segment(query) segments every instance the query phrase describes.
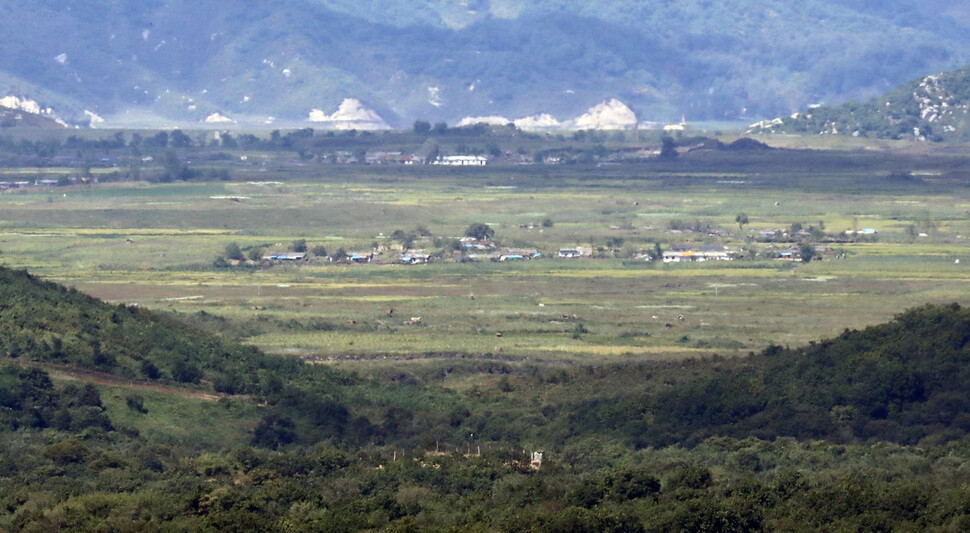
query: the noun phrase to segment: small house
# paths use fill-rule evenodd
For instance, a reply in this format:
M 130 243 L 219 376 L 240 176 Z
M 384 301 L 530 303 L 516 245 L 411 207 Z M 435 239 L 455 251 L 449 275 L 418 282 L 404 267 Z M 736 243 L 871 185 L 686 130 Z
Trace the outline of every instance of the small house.
M 400 263 L 412 265 L 417 264 L 423 264 L 429 262 L 431 255 L 420 251 L 408 251 L 400 255 L 398 260 Z
M 373 260 L 374 254 L 370 252 L 348 252 L 347 256 L 348 260 L 354 263 L 369 263 Z
M 484 251 L 489 250 L 495 247 L 493 243 L 485 240 L 481 241 L 470 237 L 463 237 L 460 241 L 460 246 L 463 251 Z
M 538 258 L 542 255 L 538 250 L 532 249 L 523 249 L 519 250 L 508 250 L 499 256 L 499 261 L 510 261 L 532 259 Z
M 306 259 L 306 253 L 300 252 L 287 252 L 283 253 L 277 253 L 268 255 L 263 257 L 264 260 L 277 261 L 301 261 Z

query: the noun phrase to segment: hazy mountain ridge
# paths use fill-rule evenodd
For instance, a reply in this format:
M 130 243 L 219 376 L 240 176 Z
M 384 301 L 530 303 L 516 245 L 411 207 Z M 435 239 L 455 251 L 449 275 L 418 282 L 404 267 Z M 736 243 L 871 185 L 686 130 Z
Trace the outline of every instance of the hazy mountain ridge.
M 81 120 L 88 109 L 115 123 L 138 122 L 139 118 L 197 124 L 216 111 L 242 123 L 306 123 L 313 108 L 331 115 L 345 98 L 356 98 L 392 126 L 406 127 L 416 118 L 456 122 L 464 116 L 491 115 L 522 117 L 548 112 L 559 120 L 577 117 L 593 105 L 615 97 L 631 107 L 643 121 L 668 121 L 686 114 L 690 120 L 782 116 L 810 104 L 871 96 L 915 75 L 970 62 L 969 37 L 961 21 L 930 6 L 902 0 L 888 3 L 812 1 L 795 7 L 781 2 L 707 5 L 699 0 L 658 4 L 630 0 L 601 6 L 565 0 L 546 0 L 522 5 L 500 0 L 401 2 L 390 6 L 340 0 L 304 0 L 296 2 L 146 2 L 134 8 L 109 0 L 91 0 L 64 8 L 47 1 L 0 8 L 0 38 L 5 54 L 0 60 L 0 96 L 32 97 L 70 119 Z

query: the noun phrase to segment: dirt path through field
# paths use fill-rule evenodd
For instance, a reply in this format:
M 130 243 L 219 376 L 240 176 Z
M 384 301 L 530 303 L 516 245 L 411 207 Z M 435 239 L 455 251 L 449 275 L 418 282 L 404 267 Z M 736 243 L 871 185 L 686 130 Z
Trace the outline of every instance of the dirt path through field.
M 185 388 L 157 384 L 140 380 L 123 378 L 107 373 L 61 365 L 21 360 L 11 361 L 7 360 L 8 364 L 16 364 L 25 368 L 40 368 L 47 372 L 53 380 L 74 381 L 103 386 L 119 387 L 133 390 L 150 391 L 206 401 L 215 401 L 223 397 L 229 397 L 229 395 Z

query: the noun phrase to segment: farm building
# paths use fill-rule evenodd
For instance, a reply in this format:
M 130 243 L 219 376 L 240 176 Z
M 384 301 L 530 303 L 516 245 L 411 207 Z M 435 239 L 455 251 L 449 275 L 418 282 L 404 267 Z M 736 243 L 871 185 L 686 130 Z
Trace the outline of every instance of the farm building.
M 263 257 L 264 260 L 277 261 L 301 261 L 306 259 L 306 253 L 300 252 L 287 252 L 281 253 L 271 254 Z
M 663 263 L 670 263 L 693 262 L 718 261 L 728 261 L 736 259 L 736 252 L 732 251 L 725 247 L 715 246 L 704 246 L 699 248 L 693 248 L 673 247 L 669 250 L 663 253 Z
M 592 247 L 584 246 L 576 246 L 578 247 L 566 248 L 559 248 L 558 257 L 563 258 L 567 258 L 592 257 Z
M 423 264 L 429 262 L 431 255 L 422 251 L 408 251 L 408 252 L 400 254 L 398 261 L 404 264 L 408 264 L 412 265 L 417 264 Z
M 347 259 L 352 262 L 357 263 L 369 263 L 373 260 L 374 256 L 373 252 L 347 252 Z
M 797 251 L 783 251 L 778 253 L 778 259 L 782 260 L 793 261 L 801 261 L 801 254 Z
M 458 166 L 485 166 L 487 163 L 487 158 L 483 156 L 444 156 L 431 163 L 435 165 Z
M 495 247 L 494 243 L 487 241 L 480 241 L 472 237 L 464 237 L 460 239 L 460 245 L 463 251 L 479 250 L 480 251 L 489 250 Z
M 499 261 L 510 261 L 532 259 L 540 257 L 541 253 L 537 250 L 533 249 L 509 250 L 499 256 Z

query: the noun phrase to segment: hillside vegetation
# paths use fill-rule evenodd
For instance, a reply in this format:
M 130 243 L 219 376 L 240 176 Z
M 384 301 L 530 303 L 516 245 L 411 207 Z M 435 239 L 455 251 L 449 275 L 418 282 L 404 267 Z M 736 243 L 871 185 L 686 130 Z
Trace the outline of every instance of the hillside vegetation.
M 927 141 L 967 139 L 970 134 L 970 66 L 954 71 L 922 77 L 908 82 L 881 96 L 862 102 L 848 102 L 842 105 L 817 107 L 778 121 L 765 123 L 752 131 L 766 131 L 793 132 L 827 135 L 848 135 L 888 139 L 915 139 Z
M 960 530 L 970 522 L 966 500 L 968 477 L 966 364 L 970 311 L 955 304 L 907 310 L 891 322 L 794 349 L 772 347 L 746 359 L 545 368 L 491 361 L 452 361 L 448 366 L 386 377 L 379 381 L 235 347 L 184 324 L 182 319 L 102 303 L 72 290 L 4 268 L 1 325 L 7 343 L 0 375 L 0 441 L 7 452 L 0 460 L 0 528 L 23 530 L 210 530 L 351 531 L 363 529 L 425 530 L 594 531 L 798 530 L 880 528 Z M 235 371 L 265 378 L 248 384 L 256 396 L 230 395 L 212 405 L 190 398 L 52 381 L 35 361 L 57 361 L 57 368 L 92 367 L 123 374 L 140 358 L 169 373 L 180 360 L 200 368 L 200 382 Z M 499 386 L 457 392 L 438 385 L 441 373 L 500 374 Z M 542 464 L 533 468 L 522 448 L 546 450 Z
M 115 374 L 119 376 L 168 383 L 198 384 L 204 379 L 221 392 L 248 393 L 260 390 L 268 372 L 293 370 L 292 362 L 263 355 L 253 348 L 222 341 L 171 317 L 123 305 L 112 306 L 64 286 L 38 280 L 25 272 L 3 268 L 0 272 L 0 353 L 9 358 L 70 365 Z
M 141 3 L 137 10 L 108 2 L 86 1 L 69 6 L 43 1 L 0 6 L 0 93 L 28 96 L 74 120 L 86 122 L 85 109 L 121 123 L 199 123 L 215 111 L 249 124 L 305 122 L 311 109 L 332 113 L 344 98 L 358 98 L 392 125 L 407 128 L 415 118 L 455 122 L 464 116 L 499 115 L 515 118 L 546 112 L 563 119 L 576 117 L 595 104 L 616 96 L 631 106 L 643 120 L 673 120 L 685 113 L 691 120 L 781 116 L 816 102 L 829 103 L 876 94 L 915 75 L 965 65 L 969 40 L 961 13 L 967 9 L 965 0 L 940 7 L 910 0 L 886 2 L 815 0 L 795 5 L 781 1 L 714 4 L 699 0 L 663 3 L 628 0 L 606 4 L 571 1 L 512 2 L 501 0 L 374 3 L 325 0 L 286 2 L 195 2 L 177 1 Z
M 970 311 L 955 304 L 948 307 L 928 306 L 907 311 L 889 323 L 857 331 L 847 330 L 838 337 L 793 350 L 772 346 L 741 368 L 724 371 L 658 394 L 621 400 L 605 405 L 580 404 L 570 411 L 586 426 L 590 424 L 627 433 L 634 444 L 652 446 L 696 441 L 711 436 L 754 437 L 771 439 L 782 436 L 843 442 L 888 441 L 906 444 L 962 438 L 970 428 L 970 394 L 963 385 L 968 377 L 967 364 L 970 359 Z

